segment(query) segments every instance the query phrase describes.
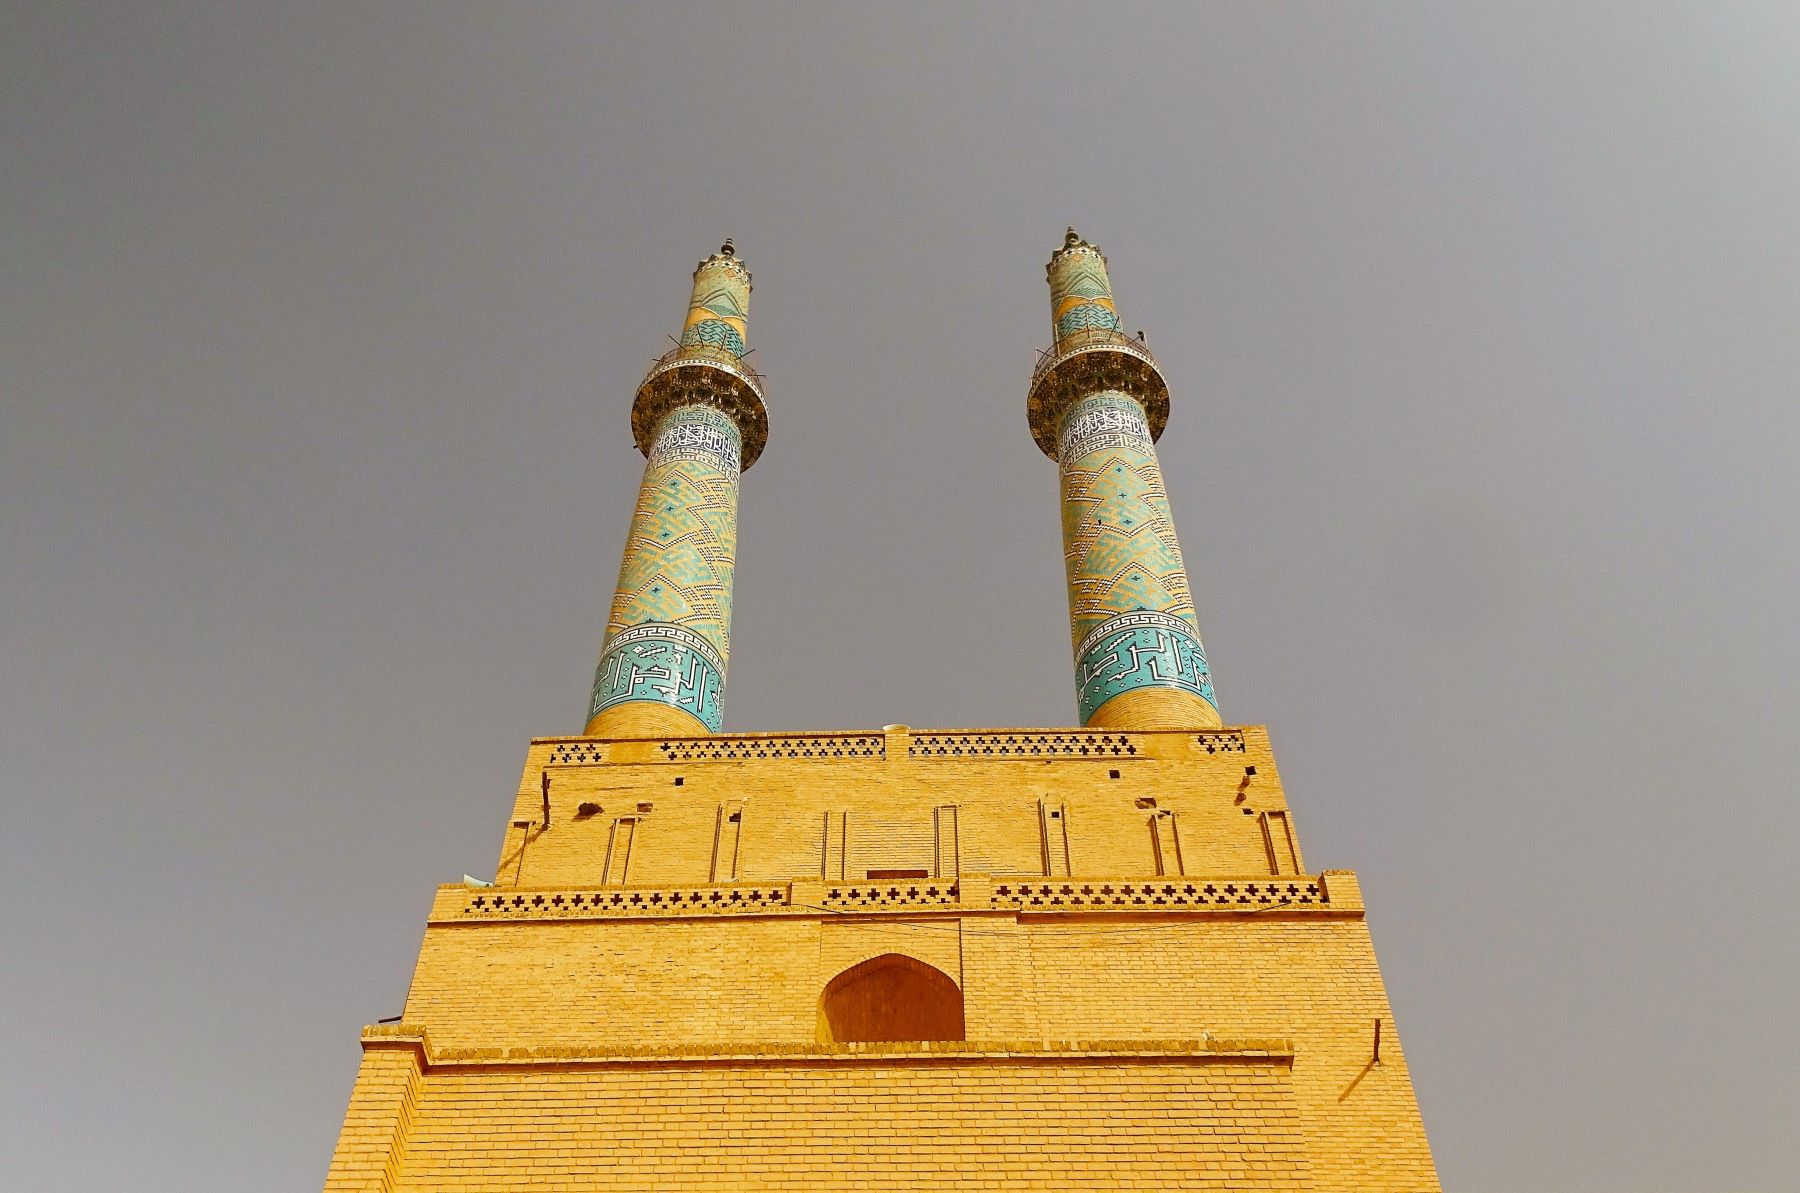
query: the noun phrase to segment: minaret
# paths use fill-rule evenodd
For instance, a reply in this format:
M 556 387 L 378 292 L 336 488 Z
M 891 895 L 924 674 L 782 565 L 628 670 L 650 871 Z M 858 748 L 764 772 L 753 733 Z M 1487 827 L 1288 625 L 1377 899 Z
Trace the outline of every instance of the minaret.
M 647 462 L 626 545 L 588 711 L 586 736 L 693 735 L 719 731 L 728 657 L 739 477 L 760 455 L 768 434 L 761 376 L 744 361 L 751 277 L 729 241 L 697 266 L 683 332 L 677 347 L 656 362 L 637 391 L 631 414 L 632 433 Z
M 1064 548 L 1080 717 L 1085 726 L 1139 729 L 1211 728 L 1221 725 L 1194 607 L 1154 445 L 1168 419 L 1168 389 L 1140 331 L 1136 339 L 1121 333 L 1105 256 L 1071 229 L 1047 265 L 1055 341 L 1034 372 L 1028 400 L 1029 423 L 1037 444 L 1059 464 Z

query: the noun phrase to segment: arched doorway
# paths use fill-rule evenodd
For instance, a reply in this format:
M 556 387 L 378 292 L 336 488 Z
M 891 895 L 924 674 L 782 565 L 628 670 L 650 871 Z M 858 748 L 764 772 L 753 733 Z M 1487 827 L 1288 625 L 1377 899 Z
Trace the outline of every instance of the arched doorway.
M 837 975 L 826 986 L 819 1003 L 818 1036 L 822 1042 L 965 1040 L 964 1004 L 961 989 L 943 971 L 910 957 L 889 953 L 867 960 Z

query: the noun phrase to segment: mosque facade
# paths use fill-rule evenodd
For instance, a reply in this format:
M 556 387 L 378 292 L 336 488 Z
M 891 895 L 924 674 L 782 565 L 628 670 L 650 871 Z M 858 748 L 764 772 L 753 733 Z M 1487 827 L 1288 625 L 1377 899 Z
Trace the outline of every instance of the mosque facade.
M 994 1189 L 1438 1190 L 1439 1185 L 1353 871 L 1307 867 L 1265 728 L 1223 721 L 1155 447 L 1169 413 L 1169 390 L 1142 336 L 1123 331 L 1104 254 L 1071 230 L 1047 266 L 1054 337 L 1028 384 L 1028 430 L 1058 469 L 1077 727 L 723 733 L 740 481 L 769 437 L 763 378 L 746 362 L 751 276 L 730 243 L 698 265 L 679 344 L 652 366 L 631 407 L 631 430 L 646 463 L 581 735 L 532 740 L 502 836 L 494 881 L 438 887 L 401 1019 L 362 1029 L 362 1060 L 325 1187 L 327 1191 Z

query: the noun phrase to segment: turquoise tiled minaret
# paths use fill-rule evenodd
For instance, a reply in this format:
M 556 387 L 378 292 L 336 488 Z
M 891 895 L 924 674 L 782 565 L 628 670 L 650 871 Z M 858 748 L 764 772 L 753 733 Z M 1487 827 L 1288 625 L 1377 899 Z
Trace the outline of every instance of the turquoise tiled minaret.
M 1168 417 L 1168 390 L 1145 343 L 1121 331 L 1105 257 L 1071 228 L 1046 268 L 1052 301 L 1054 343 L 1034 375 L 1027 407 L 1031 429 L 1041 449 L 1058 462 L 1065 558 L 1080 719 L 1083 725 L 1146 729 L 1219 726 L 1219 716 L 1190 589 L 1154 445 Z
M 634 438 L 648 460 L 631 525 L 591 696 L 585 733 L 591 737 L 718 732 L 728 659 L 740 473 L 760 455 L 768 433 L 761 377 L 745 361 L 751 277 L 729 242 L 697 266 L 686 322 L 677 347 L 656 362 L 637 392 L 631 415 Z

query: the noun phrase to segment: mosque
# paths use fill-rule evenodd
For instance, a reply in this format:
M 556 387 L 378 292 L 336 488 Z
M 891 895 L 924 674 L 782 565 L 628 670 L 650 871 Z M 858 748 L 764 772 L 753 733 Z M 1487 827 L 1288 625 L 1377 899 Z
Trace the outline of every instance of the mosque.
M 1071 229 L 1047 265 L 1054 338 L 1028 385 L 1028 429 L 1058 470 L 1078 727 L 723 734 L 740 478 L 760 457 L 769 433 L 763 378 L 746 361 L 751 275 L 730 242 L 698 264 L 679 345 L 654 363 L 631 404 L 631 434 L 647 460 L 581 735 L 533 739 L 503 833 L 494 879 L 438 887 L 401 1019 L 362 1029 L 362 1059 L 326 1184 L 327 1192 L 958 1189 L 1423 1191 L 1440 1188 L 1353 871 L 1308 869 L 1265 728 L 1223 722 L 1154 445 L 1169 415 L 1169 389 L 1142 336 L 1123 332 L 1105 255 Z

